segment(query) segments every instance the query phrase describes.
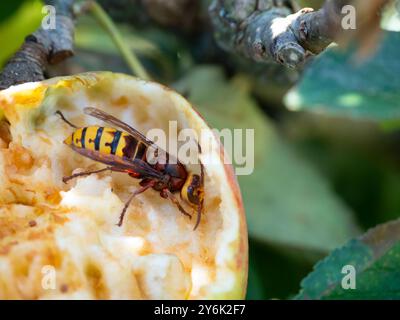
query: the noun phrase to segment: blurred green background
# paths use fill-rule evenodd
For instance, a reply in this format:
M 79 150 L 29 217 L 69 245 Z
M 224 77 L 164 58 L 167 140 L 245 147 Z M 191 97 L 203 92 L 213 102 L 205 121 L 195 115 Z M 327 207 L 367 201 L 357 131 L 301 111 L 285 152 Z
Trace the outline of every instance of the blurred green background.
M 315 263 L 352 238 L 377 225 L 398 218 L 400 214 L 400 67 L 400 38 L 399 33 L 386 31 L 376 51 L 362 63 L 355 63 L 352 47 L 339 51 L 333 48 L 314 59 L 301 71 L 292 71 L 276 65 L 256 65 L 230 56 L 216 47 L 209 31 L 190 33 L 149 23 L 138 25 L 134 22 L 117 24 L 126 43 L 140 58 L 143 64 L 155 80 L 175 88 L 196 105 L 210 125 L 219 128 L 255 128 L 255 170 L 252 175 L 238 177 L 245 203 L 249 232 L 250 255 L 248 299 L 292 298 L 299 292 L 301 280 L 311 272 Z M 49 69 L 48 76 L 69 74 L 93 70 L 107 70 L 131 73 L 109 37 L 89 14 L 78 18 L 75 37 L 76 57 Z M 0 65 L 4 65 L 21 44 L 26 36 L 38 27 L 42 18 L 42 2 L 38 1 L 0 1 Z M 385 15 L 385 28 L 394 30 L 398 29 L 398 14 L 392 7 Z M 318 6 L 323 1 L 301 1 L 303 5 Z

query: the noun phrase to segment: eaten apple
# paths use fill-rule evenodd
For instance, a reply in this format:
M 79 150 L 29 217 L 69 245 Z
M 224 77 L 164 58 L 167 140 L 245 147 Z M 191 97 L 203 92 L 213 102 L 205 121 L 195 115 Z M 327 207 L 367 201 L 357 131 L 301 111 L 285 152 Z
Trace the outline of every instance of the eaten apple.
M 84 114 L 84 107 L 99 107 L 132 126 L 144 134 L 153 127 L 168 130 L 168 120 L 177 120 L 179 129 L 190 128 L 198 132 L 210 129 L 202 118 L 183 97 L 174 91 L 157 83 L 144 81 L 130 76 L 105 72 L 98 72 L 58 78 L 14 86 L 0 92 L 0 299 L 244 299 L 247 280 L 248 251 L 246 222 L 240 191 L 231 165 L 224 163 L 223 148 L 203 149 L 200 159 L 214 159 L 209 164 L 205 161 L 205 181 L 204 210 L 199 227 L 193 232 L 193 222 L 179 212 L 176 207 L 152 189 L 140 194 L 130 205 L 123 225 L 119 228 L 116 223 L 126 200 L 140 182 L 124 173 L 106 172 L 78 178 L 64 185 L 62 178 L 78 171 L 102 169 L 104 165 L 74 152 L 63 142 L 73 131 L 55 112 L 60 109 L 72 122 L 81 126 L 99 124 L 99 120 Z

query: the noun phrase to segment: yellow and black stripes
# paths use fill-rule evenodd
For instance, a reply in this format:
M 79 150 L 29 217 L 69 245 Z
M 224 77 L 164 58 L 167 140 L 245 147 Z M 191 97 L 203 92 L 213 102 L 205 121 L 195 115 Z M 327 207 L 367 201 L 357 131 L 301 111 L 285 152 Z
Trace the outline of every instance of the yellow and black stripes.
M 87 128 L 88 127 L 86 127 L 82 129 L 81 137 L 80 141 L 81 139 L 81 144 L 82 148 L 85 148 L 85 139 Z
M 111 143 L 107 142 L 106 141 L 105 146 L 111 147 L 110 148 L 110 154 L 115 155 L 117 150 L 117 148 L 120 142 L 122 132 L 117 130 L 113 132 L 110 132 L 113 137 L 113 139 Z
M 102 154 L 110 154 L 131 159 L 140 159 L 145 160 L 146 158 L 147 145 L 125 132 L 106 127 L 91 126 L 89 127 L 79 128 L 75 130 L 73 134 L 64 141 L 68 145 L 72 145 L 75 147 L 98 152 Z
M 94 141 L 94 149 L 95 151 L 99 151 L 100 145 L 100 140 L 104 129 L 103 127 L 99 127 L 98 129 L 97 127 L 96 135 Z

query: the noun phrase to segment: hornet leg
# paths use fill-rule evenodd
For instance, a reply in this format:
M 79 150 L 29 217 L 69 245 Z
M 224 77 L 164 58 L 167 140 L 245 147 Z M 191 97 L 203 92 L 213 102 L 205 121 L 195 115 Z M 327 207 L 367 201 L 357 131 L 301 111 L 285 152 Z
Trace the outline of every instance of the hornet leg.
M 111 171 L 121 171 L 121 170 L 111 167 L 107 167 L 102 169 L 94 171 L 89 171 L 77 173 L 70 176 L 63 177 L 63 182 L 66 183 L 71 180 L 78 177 L 83 176 L 88 176 L 92 174 L 99 173 L 110 170 Z
M 125 204 L 125 205 L 120 215 L 120 218 L 118 224 L 116 225 L 120 227 L 122 226 L 124 217 L 127 210 L 131 202 L 135 196 L 141 193 L 154 186 L 156 182 L 154 180 L 150 180 L 149 182 L 133 192 L 132 194 Z
M 179 202 L 177 198 L 174 195 L 174 194 L 167 189 L 163 189 L 165 190 L 162 190 L 162 196 L 165 197 L 165 196 L 171 200 L 178 208 L 180 212 L 187 216 L 191 219 L 192 218 L 191 214 L 190 214 L 187 212 L 185 210 Z

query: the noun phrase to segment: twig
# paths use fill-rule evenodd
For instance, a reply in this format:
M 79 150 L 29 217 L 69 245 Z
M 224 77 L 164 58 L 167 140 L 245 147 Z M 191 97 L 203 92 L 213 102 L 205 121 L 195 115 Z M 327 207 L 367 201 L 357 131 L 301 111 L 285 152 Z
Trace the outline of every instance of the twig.
M 141 78 L 147 80 L 151 78 L 141 64 L 139 60 L 130 48 L 125 44 L 123 39 L 120 33 L 115 25 L 111 19 L 99 4 L 94 1 L 90 1 L 88 8 L 93 16 L 97 21 L 105 30 L 110 36 L 116 46 L 125 60 L 132 72 Z
M 301 46 L 305 49 L 315 54 L 317 54 L 324 50 L 330 43 L 337 39 L 339 34 L 346 32 L 341 26 L 341 21 L 343 17 L 342 12 L 343 7 L 354 2 L 351 0 L 326 0 L 323 7 L 317 11 L 312 10 L 299 17 L 300 18 L 292 22 L 291 28 Z
M 296 9 L 289 0 L 214 0 L 209 10 L 217 40 L 221 47 L 230 52 L 234 52 L 260 62 L 276 61 L 288 67 L 295 68 L 303 64 L 308 55 L 317 54 L 324 50 L 329 44 L 338 39 L 339 34 L 345 38 L 354 38 L 362 30 L 374 28 L 371 24 L 360 24 L 357 33 L 352 30 L 344 30 L 341 25 L 342 17 L 342 8 L 346 5 L 351 4 L 357 7 L 357 12 L 363 4 L 365 7 L 365 1 L 353 0 L 326 0 L 324 5 L 318 12 L 310 8 L 305 8 L 293 13 L 292 12 Z M 362 11 L 364 16 L 373 17 L 377 15 L 376 9 L 388 2 L 388 0 L 374 0 L 375 6 L 371 6 L 372 11 L 366 12 Z M 356 17 L 358 21 L 367 19 L 361 15 Z
M 4 68 L 0 76 L 0 89 L 6 88 L 12 85 L 34 81 L 39 81 L 45 78 L 44 74 L 47 64 L 56 64 L 73 55 L 73 36 L 74 28 L 72 7 L 74 0 L 46 0 L 45 4 L 54 6 L 56 10 L 55 23 L 55 29 L 45 29 L 41 26 L 36 32 L 26 37 L 25 41 L 21 47 L 9 61 Z
M 268 62 L 275 61 L 292 68 L 299 66 L 305 59 L 306 55 L 306 51 L 298 42 L 291 28 L 291 24 L 307 11 L 300 11 L 296 14 L 292 14 L 293 10 L 290 1 L 280 1 L 280 4 L 272 0 L 268 1 L 246 0 L 214 0 L 209 9 L 209 12 L 218 44 L 224 49 L 230 52 L 234 52 L 259 62 Z

